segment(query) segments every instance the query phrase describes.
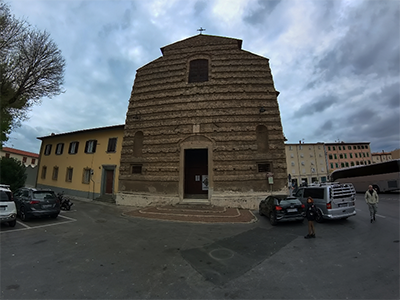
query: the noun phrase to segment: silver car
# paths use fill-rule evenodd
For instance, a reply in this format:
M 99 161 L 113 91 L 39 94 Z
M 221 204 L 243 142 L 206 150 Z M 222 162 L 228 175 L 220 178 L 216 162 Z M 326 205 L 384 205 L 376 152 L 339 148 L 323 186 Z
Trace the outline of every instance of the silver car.
M 316 220 L 317 222 L 321 222 L 325 219 L 345 219 L 351 216 L 356 216 L 355 203 L 355 199 L 356 191 L 351 183 L 344 183 L 344 184 L 333 182 L 335 183 L 328 183 L 314 184 L 303 187 L 299 187 L 294 196 L 298 198 L 304 204 L 306 204 L 308 196 L 314 199 L 314 204 L 317 208 L 318 212 Z

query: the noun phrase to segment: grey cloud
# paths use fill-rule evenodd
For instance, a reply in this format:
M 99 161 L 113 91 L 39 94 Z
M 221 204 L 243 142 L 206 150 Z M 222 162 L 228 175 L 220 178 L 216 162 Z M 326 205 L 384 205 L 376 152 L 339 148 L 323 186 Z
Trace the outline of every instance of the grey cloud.
M 374 73 L 386 76 L 389 72 L 393 75 L 398 75 L 400 66 L 399 37 L 400 30 L 399 15 L 400 8 L 397 1 L 364 1 L 359 9 L 355 11 L 350 11 L 346 24 L 343 24 L 347 33 L 330 52 L 326 53 L 317 65 L 320 71 L 325 71 L 325 75 L 326 79 L 330 79 L 336 76 L 340 76 L 349 71 L 358 75 Z
M 314 100 L 301 106 L 300 108 L 293 113 L 293 117 L 297 119 L 300 119 L 304 117 L 308 117 L 316 113 L 320 113 L 324 111 L 338 102 L 338 100 L 336 96 L 330 95 L 325 95 Z
M 256 10 L 257 11 L 253 10 L 246 16 L 245 16 L 243 20 L 248 23 L 254 25 L 259 24 L 264 22 L 266 18 L 270 15 L 279 4 L 282 0 L 270 0 L 266 1 L 262 0 L 259 0 L 258 3 L 261 8 Z
M 207 7 L 207 3 L 204 1 L 196 1 L 195 5 L 194 6 L 194 11 L 196 16 L 200 15 L 204 12 L 206 7 Z

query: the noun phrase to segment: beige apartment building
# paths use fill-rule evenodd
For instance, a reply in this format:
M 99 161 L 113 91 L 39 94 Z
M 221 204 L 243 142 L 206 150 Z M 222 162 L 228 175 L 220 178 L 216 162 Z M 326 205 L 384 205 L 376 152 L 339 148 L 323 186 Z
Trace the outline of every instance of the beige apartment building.
M 328 171 L 324 143 L 300 143 L 298 144 L 285 144 L 287 168 L 289 181 L 292 186 L 298 186 L 303 183 L 308 184 L 316 182 L 323 182 L 328 181 Z
M 1 157 L 14 158 L 17 160 L 21 161 L 25 166 L 26 167 L 30 166 L 33 168 L 37 166 L 38 164 L 39 158 L 39 154 L 21 150 L 7 147 L 3 147 L 0 151 L 0 155 Z
M 383 152 L 379 152 L 373 153 L 371 154 L 372 158 L 372 163 L 379 163 L 389 161 L 393 159 L 392 157 L 392 153 L 391 152 L 387 152 L 381 151 Z
M 365 142 L 349 143 L 341 142 L 339 143 L 325 143 L 326 152 L 327 156 L 328 169 L 330 174 L 334 170 L 342 168 L 350 167 L 360 165 L 368 165 L 372 163 L 372 157 L 370 149 L 370 142 Z

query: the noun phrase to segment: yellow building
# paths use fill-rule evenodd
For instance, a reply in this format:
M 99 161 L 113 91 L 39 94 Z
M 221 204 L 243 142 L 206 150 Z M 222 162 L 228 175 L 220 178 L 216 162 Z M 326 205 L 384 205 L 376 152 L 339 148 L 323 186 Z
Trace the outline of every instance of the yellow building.
M 50 136 L 38 137 L 42 142 L 40 152 L 40 157 L 37 184 L 37 188 L 49 188 L 57 192 L 64 192 L 68 195 L 83 198 L 95 199 L 101 196 L 109 197 L 113 199 L 118 191 L 118 183 L 120 159 L 124 129 L 124 125 L 116 125 L 114 126 L 104 127 L 59 134 L 51 134 Z

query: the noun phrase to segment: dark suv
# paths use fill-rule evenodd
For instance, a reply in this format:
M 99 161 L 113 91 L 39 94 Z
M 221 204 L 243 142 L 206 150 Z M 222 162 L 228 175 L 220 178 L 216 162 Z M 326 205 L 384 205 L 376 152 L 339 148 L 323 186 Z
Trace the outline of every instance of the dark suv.
M 39 190 L 32 188 L 21 188 L 14 193 L 14 200 L 16 204 L 18 214 L 21 220 L 25 221 L 32 217 L 38 217 L 49 216 L 56 219 L 60 211 L 60 204 L 59 200 L 56 195 L 52 190 Z

